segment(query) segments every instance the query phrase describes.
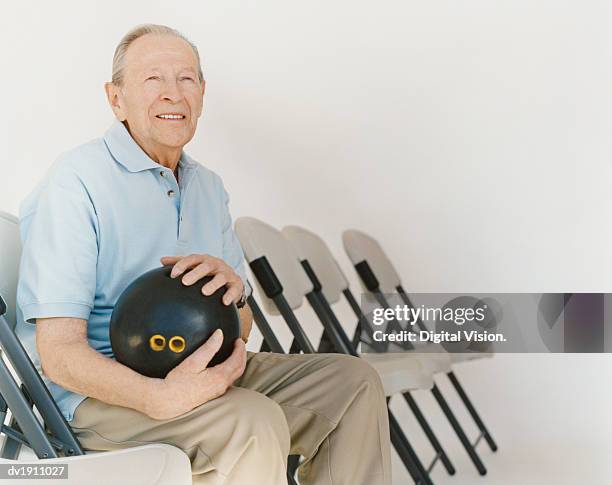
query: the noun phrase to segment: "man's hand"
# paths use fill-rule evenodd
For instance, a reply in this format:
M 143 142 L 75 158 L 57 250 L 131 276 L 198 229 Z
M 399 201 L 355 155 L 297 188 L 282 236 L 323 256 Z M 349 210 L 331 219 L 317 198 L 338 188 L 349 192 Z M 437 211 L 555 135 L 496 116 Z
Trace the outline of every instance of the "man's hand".
M 207 296 L 212 294 L 224 285 L 226 285 L 227 289 L 223 297 L 223 303 L 228 306 L 233 302 L 238 302 L 244 291 L 244 285 L 240 277 L 224 260 L 205 254 L 193 254 L 185 257 L 177 256 L 166 256 L 161 258 L 162 265 L 173 265 L 170 277 L 175 278 L 184 274 L 181 280 L 184 285 L 189 286 L 195 283 L 207 275 L 214 275 L 213 279 L 202 287 L 202 293 Z
M 177 256 L 166 256 L 161 258 L 161 264 L 166 265 L 174 265 L 170 274 L 173 278 L 183 275 L 181 282 L 188 286 L 193 284 L 208 275 L 214 275 L 213 279 L 202 287 L 202 294 L 210 295 L 225 284 L 227 288 L 223 298 L 223 304 L 228 305 L 239 300 L 244 292 L 244 285 L 239 275 L 224 260 L 205 254 L 193 254 L 185 257 Z M 241 338 L 246 342 L 250 334 L 252 323 L 252 314 L 246 306 L 240 310 L 241 330 Z
M 216 366 L 207 369 L 207 365 L 220 348 L 223 341 L 222 331 L 219 329 L 201 346 L 168 374 L 165 379 L 155 380 L 150 399 L 150 406 L 145 413 L 154 419 L 164 420 L 173 418 L 181 415 L 204 403 L 223 395 L 230 386 L 243 374 L 246 364 L 246 350 L 244 342 L 240 339 L 236 339 L 234 351 L 227 360 Z

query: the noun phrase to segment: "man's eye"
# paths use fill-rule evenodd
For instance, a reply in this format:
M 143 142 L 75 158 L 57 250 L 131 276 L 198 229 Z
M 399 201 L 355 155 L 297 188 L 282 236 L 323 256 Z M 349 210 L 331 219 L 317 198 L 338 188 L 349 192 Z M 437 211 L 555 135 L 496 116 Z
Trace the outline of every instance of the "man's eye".
M 160 80 L 160 77 L 158 76 L 151 76 L 146 79 L 147 81 L 150 80 Z
M 186 76 L 184 77 L 180 77 L 179 80 L 182 81 L 192 81 L 193 83 L 194 79 L 193 77 Z

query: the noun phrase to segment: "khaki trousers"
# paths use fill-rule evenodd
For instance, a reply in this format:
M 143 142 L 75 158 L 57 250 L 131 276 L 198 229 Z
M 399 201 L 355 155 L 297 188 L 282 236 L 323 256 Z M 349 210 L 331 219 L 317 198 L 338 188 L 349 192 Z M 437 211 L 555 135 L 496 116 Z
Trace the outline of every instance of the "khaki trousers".
M 286 485 L 286 463 L 288 454 L 299 454 L 305 458 L 298 471 L 300 485 L 391 485 L 390 443 L 386 402 L 379 376 L 371 366 L 358 358 L 335 354 L 299 354 L 249 353 L 245 373 L 224 395 L 204 404 L 181 416 L 168 420 L 155 420 L 135 410 L 106 404 L 93 398 L 86 398 L 77 408 L 71 425 L 86 450 L 111 450 L 155 442 L 169 443 L 184 450 L 191 460 L 194 485 Z

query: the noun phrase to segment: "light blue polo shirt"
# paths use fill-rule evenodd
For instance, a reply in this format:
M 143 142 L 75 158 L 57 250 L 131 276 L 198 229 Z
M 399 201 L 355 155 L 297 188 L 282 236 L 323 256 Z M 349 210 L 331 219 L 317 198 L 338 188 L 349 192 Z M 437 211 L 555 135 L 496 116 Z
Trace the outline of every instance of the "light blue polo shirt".
M 141 274 L 160 265 L 161 256 L 205 253 L 224 259 L 246 281 L 241 247 L 234 233 L 228 206 L 228 195 L 219 176 L 196 162 L 183 152 L 179 164 L 179 184 L 170 170 L 153 161 L 134 141 L 122 123 L 116 122 L 103 137 L 73 149 L 59 158 L 45 178 L 20 206 L 20 228 L 23 247 L 17 296 L 17 334 L 40 373 L 40 363 L 35 344 L 35 319 L 46 317 L 72 317 L 86 320 L 89 344 L 104 355 L 113 357 L 109 337 L 109 322 L 116 301 L 128 284 Z M 42 376 L 67 420 L 71 421 L 76 407 L 85 397 L 62 388 Z

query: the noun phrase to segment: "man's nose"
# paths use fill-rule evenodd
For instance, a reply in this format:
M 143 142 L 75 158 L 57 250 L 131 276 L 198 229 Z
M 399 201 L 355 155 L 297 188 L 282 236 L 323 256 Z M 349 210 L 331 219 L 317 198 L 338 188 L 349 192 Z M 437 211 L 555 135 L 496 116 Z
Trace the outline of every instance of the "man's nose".
M 180 101 L 182 97 L 182 93 L 181 92 L 178 84 L 176 80 L 169 80 L 164 82 L 162 90 L 159 97 L 163 100 L 167 100 L 174 103 Z

